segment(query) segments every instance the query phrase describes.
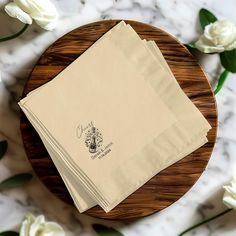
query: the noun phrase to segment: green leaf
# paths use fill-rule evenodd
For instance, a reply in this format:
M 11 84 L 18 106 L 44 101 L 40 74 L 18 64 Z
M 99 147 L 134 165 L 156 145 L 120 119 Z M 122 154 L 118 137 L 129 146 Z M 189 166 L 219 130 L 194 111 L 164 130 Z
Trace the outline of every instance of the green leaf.
M 196 47 L 195 42 L 192 42 L 184 45 L 189 48 L 194 48 L 195 50 Z
M 214 92 L 215 95 L 220 91 L 224 84 L 226 80 L 229 73 L 227 70 L 224 70 L 221 74 L 219 78 L 217 86 Z
M 199 14 L 199 18 L 202 29 L 204 30 L 206 26 L 210 24 L 211 23 L 215 23 L 213 22 L 217 21 L 217 19 L 215 15 L 206 9 L 202 8 L 201 10 L 200 8 Z
M 1 141 L 0 142 L 0 159 L 2 159 L 6 152 L 8 147 L 8 142 L 5 140 Z
M 1 231 L 0 236 L 19 236 L 19 233 L 18 233 L 14 231 L 4 231 L 6 232 L 2 232 Z
M 32 179 L 33 175 L 29 173 L 20 173 L 22 174 L 18 174 L 9 178 L 5 180 L 0 183 L 0 189 L 8 189 L 18 187 L 23 185 L 28 182 Z
M 108 227 L 100 224 L 93 224 L 92 226 L 93 228 L 99 236 L 123 236 L 123 234 L 122 234 L 113 228 Z
M 233 73 L 236 73 L 236 49 L 229 51 L 227 51 L 220 53 L 220 57 L 221 63 L 224 67 L 227 70 Z

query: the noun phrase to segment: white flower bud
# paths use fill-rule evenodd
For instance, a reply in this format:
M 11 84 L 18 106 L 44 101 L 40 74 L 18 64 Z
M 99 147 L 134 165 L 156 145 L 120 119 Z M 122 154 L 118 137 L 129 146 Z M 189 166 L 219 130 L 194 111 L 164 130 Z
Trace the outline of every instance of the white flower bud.
M 10 16 L 18 19 L 21 21 L 26 24 L 30 24 L 32 23 L 32 19 L 41 27 L 47 30 L 51 30 L 55 28 L 57 23 L 58 18 L 58 14 L 56 9 L 54 5 L 48 0 L 13 0 L 15 1 L 10 3 L 5 6 L 5 10 Z
M 232 208 L 232 209 L 236 210 L 236 179 L 235 179 L 231 181 L 230 184 L 224 186 L 225 192 L 223 198 L 223 202 L 228 208 Z
M 54 222 L 47 222 L 45 221 L 45 217 L 42 215 L 36 217 L 31 214 L 29 214 L 23 222 L 20 231 L 20 236 L 65 236 L 65 233 L 62 227 L 58 224 Z

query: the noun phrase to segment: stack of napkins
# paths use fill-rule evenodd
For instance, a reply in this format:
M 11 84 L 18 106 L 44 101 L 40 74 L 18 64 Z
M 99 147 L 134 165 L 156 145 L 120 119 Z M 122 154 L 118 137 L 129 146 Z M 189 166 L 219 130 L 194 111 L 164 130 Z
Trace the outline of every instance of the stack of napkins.
M 112 209 L 159 172 L 192 152 L 207 142 L 206 134 L 211 127 L 207 121 L 181 89 L 156 44 L 152 41 L 141 40 L 132 27 L 124 22 L 120 22 L 103 36 L 70 65 L 52 80 L 29 94 L 19 102 L 21 108 L 40 136 L 72 197 L 78 210 L 82 212 L 98 204 L 107 212 Z

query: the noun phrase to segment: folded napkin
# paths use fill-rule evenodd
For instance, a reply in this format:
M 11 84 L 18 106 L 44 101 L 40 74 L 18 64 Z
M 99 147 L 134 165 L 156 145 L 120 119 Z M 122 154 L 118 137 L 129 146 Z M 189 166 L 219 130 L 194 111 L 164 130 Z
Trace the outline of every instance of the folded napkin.
M 158 47 L 153 41 L 141 40 L 131 26 L 122 21 L 106 33 L 77 59 L 51 81 L 31 92 L 19 102 L 21 108 L 40 136 L 72 197 L 78 210 L 82 212 L 98 204 L 107 212 L 113 208 L 160 171 L 192 152 L 207 142 L 206 135 L 211 127 L 200 112 L 182 91 Z

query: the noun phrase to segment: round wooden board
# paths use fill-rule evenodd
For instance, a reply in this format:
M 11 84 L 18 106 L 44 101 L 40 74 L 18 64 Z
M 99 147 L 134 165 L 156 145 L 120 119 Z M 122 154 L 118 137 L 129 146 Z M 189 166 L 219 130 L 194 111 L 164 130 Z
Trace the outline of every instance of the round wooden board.
M 161 30 L 152 26 L 143 23 L 132 21 L 125 21 L 134 28 L 141 38 L 149 40 L 155 40 L 158 46 L 161 50 L 171 69 L 183 90 L 204 115 L 210 123 L 212 128 L 208 135 L 209 142 L 193 153 L 185 158 L 164 170 L 153 178 L 111 211 L 107 213 L 97 206 L 84 213 L 99 218 L 118 220 L 122 220 L 133 219 L 149 215 L 165 208 L 176 201 L 188 191 L 197 180 L 204 170 L 211 155 L 216 136 L 217 124 L 217 116 L 215 100 L 210 86 L 204 73 L 196 61 L 187 49 L 172 36 Z M 35 66 L 25 86 L 23 93 L 23 97 L 32 90 L 44 84 L 52 79 L 78 57 L 98 39 L 121 20 L 107 20 L 89 24 L 78 28 L 68 33 L 59 39 L 48 48 L 43 54 Z M 38 135 L 22 112 L 21 123 L 21 129 L 23 141 L 26 152 L 34 170 L 38 176 L 51 192 L 67 203 L 73 204 L 70 196 L 64 184 Z

